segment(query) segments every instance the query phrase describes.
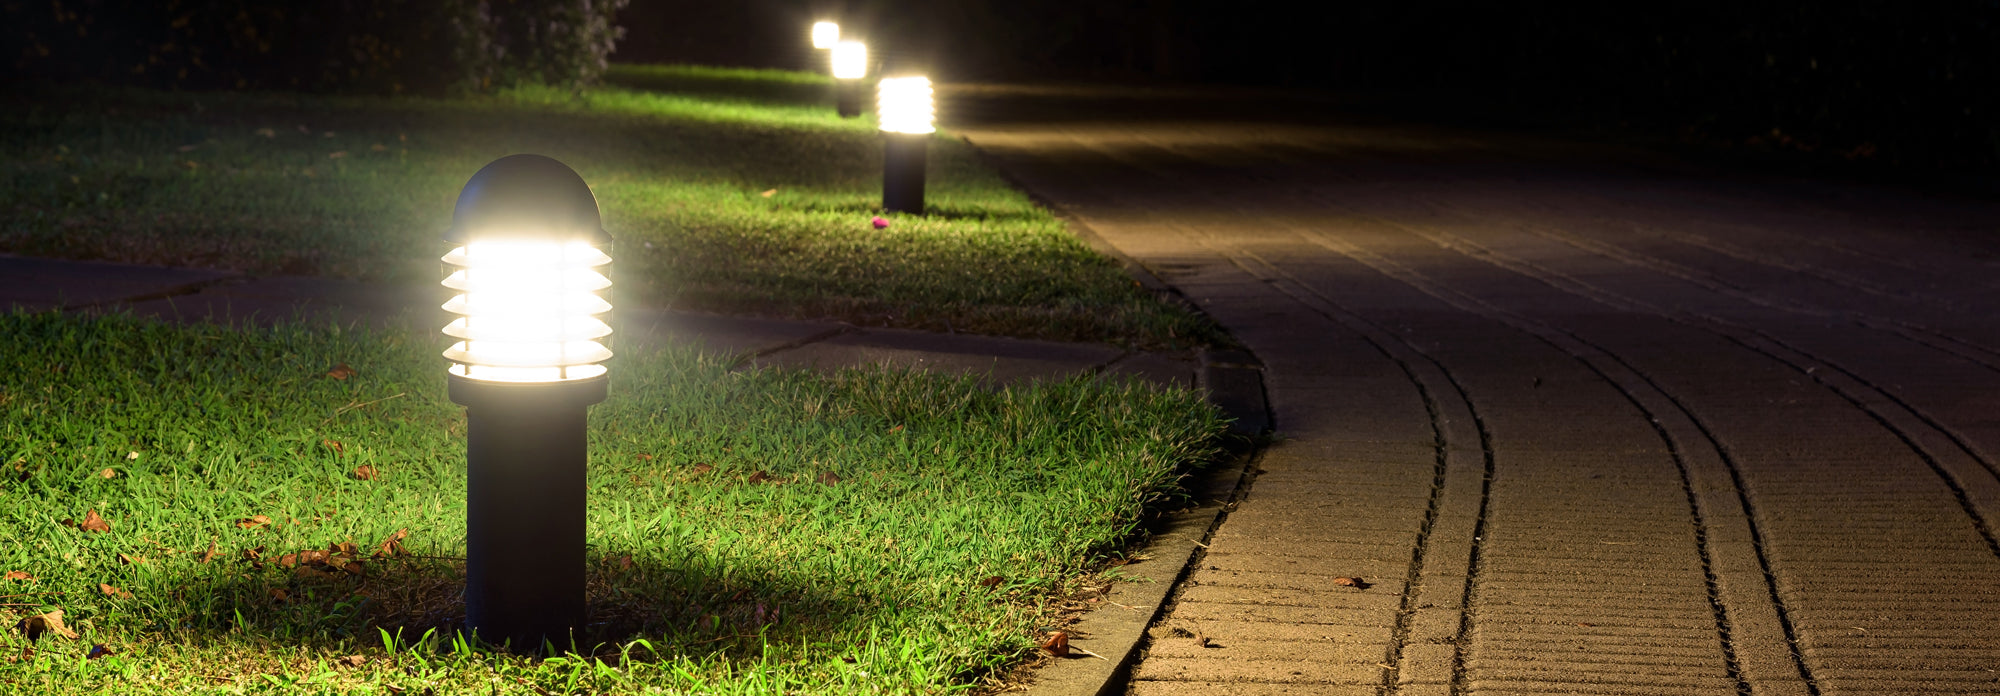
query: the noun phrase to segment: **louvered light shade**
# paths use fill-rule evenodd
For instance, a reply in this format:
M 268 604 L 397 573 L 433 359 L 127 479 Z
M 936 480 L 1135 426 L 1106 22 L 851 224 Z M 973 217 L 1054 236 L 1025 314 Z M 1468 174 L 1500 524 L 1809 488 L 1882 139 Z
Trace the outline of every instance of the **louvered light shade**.
M 878 114 L 880 130 L 893 133 L 926 134 L 934 132 L 935 111 L 932 86 L 927 77 L 920 76 L 882 78 L 878 85 Z
M 455 316 L 442 332 L 456 340 L 444 354 L 455 376 L 490 382 L 558 382 L 588 379 L 606 374 L 602 363 L 613 354 L 604 343 L 612 330 L 601 317 L 612 309 L 604 294 L 610 288 L 608 238 L 599 227 L 595 200 L 578 175 L 553 159 L 530 155 L 519 155 L 496 161 L 474 177 L 461 196 L 449 240 L 459 244 L 442 258 L 447 274 L 442 284 L 456 294 L 442 307 Z

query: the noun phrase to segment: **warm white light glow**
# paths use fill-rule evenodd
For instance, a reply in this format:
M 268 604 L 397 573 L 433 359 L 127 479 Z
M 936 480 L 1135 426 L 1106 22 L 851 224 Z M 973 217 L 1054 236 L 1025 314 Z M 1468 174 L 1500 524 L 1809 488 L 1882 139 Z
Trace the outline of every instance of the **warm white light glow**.
M 821 21 L 814 24 L 811 31 L 812 44 L 815 49 L 825 49 L 832 48 L 839 39 L 840 33 L 839 27 L 835 22 Z
M 606 373 L 601 363 L 612 354 L 600 341 L 612 331 L 599 317 L 612 308 L 599 294 L 611 285 L 601 268 L 610 263 L 609 256 L 585 242 L 482 240 L 454 249 L 442 261 L 456 268 L 442 284 L 458 293 L 442 308 L 460 316 L 445 327 L 444 334 L 460 339 L 444 355 L 453 362 L 452 374 L 489 381 L 524 382 L 578 380 Z
M 833 47 L 831 54 L 831 64 L 833 76 L 838 79 L 859 79 L 865 77 L 867 73 L 868 51 L 866 45 L 857 41 L 839 41 Z
M 878 87 L 879 92 L 878 115 L 881 130 L 888 132 L 922 134 L 934 132 L 934 120 L 933 89 L 927 77 L 921 76 L 886 78 L 880 80 Z

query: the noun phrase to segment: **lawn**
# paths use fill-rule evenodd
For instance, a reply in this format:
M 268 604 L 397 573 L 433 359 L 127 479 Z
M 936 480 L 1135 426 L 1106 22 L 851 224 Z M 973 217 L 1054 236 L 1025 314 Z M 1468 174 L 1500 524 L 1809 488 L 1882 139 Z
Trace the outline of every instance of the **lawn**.
M 88 694 L 270 693 L 383 694 L 594 693 L 944 693 L 970 689 L 1031 654 L 1056 600 L 1129 539 L 1145 509 L 1173 495 L 1176 477 L 1211 453 L 1218 419 L 1194 392 L 1083 378 L 994 390 L 963 378 L 879 369 L 827 374 L 773 369 L 734 370 L 713 355 L 627 345 L 612 366 L 612 398 L 591 410 L 589 482 L 590 625 L 577 653 L 543 661 L 493 652 L 455 640 L 464 538 L 463 411 L 446 400 L 443 367 L 433 338 L 294 325 L 262 330 L 152 323 L 127 317 L 16 313 L 0 320 L 0 582 L 12 629 L 0 633 L 0 692 Z M 58 610 L 73 638 L 34 618 Z
M 804 73 L 661 66 L 616 66 L 607 86 L 582 93 L 528 87 L 480 97 L 437 98 L 169 92 L 85 87 L 17 90 L 0 103 L 0 253 L 405 282 L 434 281 L 455 194 L 473 172 L 496 157 L 528 151 L 569 163 L 593 186 L 612 235 L 621 303 L 779 317 L 834 318 L 865 325 L 1175 348 L 1223 341 L 1211 323 L 1176 304 L 1152 296 L 982 163 L 970 146 L 944 133 L 932 139 L 927 215 L 889 215 L 885 230 L 870 225 L 880 203 L 881 140 L 870 118 L 840 119 L 832 111 L 825 78 Z

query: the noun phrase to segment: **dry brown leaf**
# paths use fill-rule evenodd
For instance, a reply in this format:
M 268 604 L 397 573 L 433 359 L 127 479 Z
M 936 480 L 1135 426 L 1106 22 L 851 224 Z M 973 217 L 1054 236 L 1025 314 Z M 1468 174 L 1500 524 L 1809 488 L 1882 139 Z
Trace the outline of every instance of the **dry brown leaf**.
M 409 531 L 406 527 L 394 533 L 387 539 L 380 543 L 374 555 L 378 557 L 394 557 L 408 554 L 400 542 L 408 536 Z
M 122 563 L 127 565 L 148 563 L 149 561 L 146 557 L 137 555 L 129 555 L 124 553 L 120 553 L 116 556 Z
M 14 580 L 31 581 L 35 577 L 24 571 L 8 571 L 4 577 L 7 580 Z
M 817 478 L 817 482 L 826 485 L 832 485 L 840 483 L 843 479 L 833 471 L 824 471 Z
M 75 524 L 79 529 L 88 532 L 106 532 L 110 531 L 110 524 L 105 520 L 93 509 L 88 511 L 82 522 Z
M 1047 640 L 1041 643 L 1040 647 L 1056 657 L 1068 657 L 1070 649 L 1068 635 L 1062 631 L 1051 632 Z
M 353 470 L 352 474 L 356 479 L 364 481 L 370 481 L 376 479 L 378 474 L 376 469 L 371 465 L 362 465 L 357 467 Z
M 207 551 L 196 558 L 197 562 L 205 564 L 220 555 L 217 548 L 216 544 L 212 541 Z
M 328 551 L 333 554 L 353 556 L 358 554 L 358 547 L 353 541 L 347 541 L 329 545 Z
M 288 601 L 290 597 L 289 593 L 284 588 L 273 587 L 268 589 L 268 594 L 274 602 L 282 603 Z
M 747 483 L 755 484 L 767 482 L 779 483 L 783 483 L 784 481 L 767 473 L 766 471 L 760 469 L 754 472 L 746 479 Z
M 126 460 L 134 460 L 139 459 L 140 453 L 136 451 L 130 451 L 126 456 Z
M 344 453 L 344 446 L 340 441 L 329 439 L 323 439 L 321 443 L 322 447 L 332 451 L 337 455 Z
M 639 453 L 634 456 L 638 461 L 650 461 L 654 460 L 653 455 L 646 453 Z
M 983 587 L 990 589 L 996 587 L 1004 581 L 1004 577 L 996 575 L 982 579 L 978 584 Z
M 338 381 L 344 380 L 355 375 L 356 371 L 344 362 L 337 364 L 326 373 L 326 376 Z
M 115 478 L 117 476 L 117 472 L 111 468 L 103 468 L 98 474 L 99 477 L 107 479 Z
M 110 656 L 115 656 L 117 653 L 101 644 L 94 644 L 88 654 L 86 659 L 92 660 Z
M 99 588 L 102 593 L 107 596 L 121 598 L 133 598 L 132 593 L 108 584 L 100 583 Z
M 74 640 L 79 635 L 65 626 L 62 619 L 64 611 L 58 608 L 45 613 L 26 617 L 16 624 L 16 629 L 22 633 L 31 641 L 38 639 L 42 634 L 52 632 L 62 637 Z
M 340 569 L 354 576 L 359 576 L 364 574 L 364 566 L 358 561 L 349 561 L 339 566 Z
M 342 657 L 335 661 L 336 665 L 342 667 L 359 667 L 365 664 L 367 660 L 363 655 L 350 655 Z
M 271 523 L 270 517 L 263 515 L 256 515 L 251 517 L 238 519 L 235 523 L 239 528 L 248 529 L 254 529 L 263 527 Z
M 714 469 L 712 465 L 705 463 L 700 463 L 690 468 L 691 475 L 700 475 L 708 473 Z

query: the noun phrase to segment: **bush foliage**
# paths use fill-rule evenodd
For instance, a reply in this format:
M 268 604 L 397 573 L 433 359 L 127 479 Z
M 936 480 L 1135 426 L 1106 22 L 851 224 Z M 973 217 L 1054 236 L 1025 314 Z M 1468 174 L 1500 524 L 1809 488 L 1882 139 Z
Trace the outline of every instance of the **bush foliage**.
M 161 87 L 208 89 L 276 89 L 402 93 L 485 89 L 527 82 L 577 87 L 597 81 L 622 31 L 614 19 L 629 0 L 279 0 L 53 0 L 0 4 L 0 48 L 15 79 L 90 80 Z

